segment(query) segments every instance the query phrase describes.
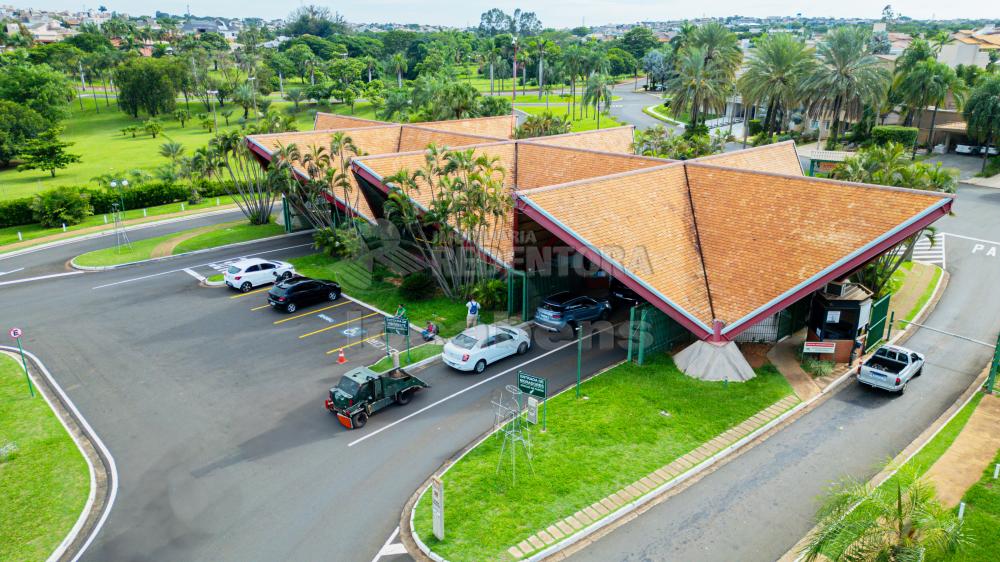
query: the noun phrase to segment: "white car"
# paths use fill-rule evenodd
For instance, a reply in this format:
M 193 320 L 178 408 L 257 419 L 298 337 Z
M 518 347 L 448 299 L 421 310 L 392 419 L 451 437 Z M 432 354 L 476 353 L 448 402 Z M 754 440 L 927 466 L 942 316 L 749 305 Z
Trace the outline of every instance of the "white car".
M 451 367 L 461 371 L 472 371 L 482 373 L 487 365 L 516 354 L 524 354 L 530 349 L 531 341 L 529 333 L 522 329 L 487 325 L 479 325 L 465 330 L 445 344 L 442 356 L 445 363 Z
M 925 359 L 924 355 L 904 347 L 889 345 L 883 345 L 859 368 L 858 381 L 870 386 L 902 394 L 905 390 L 907 383 L 913 378 L 921 375 Z
M 224 279 L 227 286 L 245 293 L 258 286 L 272 283 L 290 278 L 295 274 L 293 266 L 286 262 L 274 260 L 265 260 L 257 258 L 250 258 L 237 261 L 231 264 L 224 274 Z

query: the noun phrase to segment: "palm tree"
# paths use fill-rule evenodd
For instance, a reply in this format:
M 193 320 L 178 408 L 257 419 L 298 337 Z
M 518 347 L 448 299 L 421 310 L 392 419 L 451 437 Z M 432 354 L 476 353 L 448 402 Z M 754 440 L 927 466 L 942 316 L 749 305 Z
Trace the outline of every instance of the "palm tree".
M 521 139 L 563 134 L 571 132 L 571 123 L 567 117 L 561 116 L 555 116 L 551 113 L 547 111 L 539 115 L 529 115 L 521 125 L 515 130 L 515 138 Z
M 691 46 L 702 48 L 706 63 L 713 66 L 724 75 L 727 80 L 732 81 L 742 62 L 742 50 L 740 49 L 737 36 L 720 23 L 714 21 L 698 27 L 691 39 Z
M 566 71 L 570 78 L 571 113 L 571 120 L 575 119 L 576 85 L 576 79 L 583 67 L 585 58 L 582 50 L 578 45 L 574 45 L 567 48 L 564 52 L 563 58 Z
M 967 88 L 965 84 L 949 66 L 929 58 L 918 63 L 899 80 L 899 92 L 909 107 L 908 121 L 912 123 L 912 116 L 916 114 L 918 125 L 922 120 L 922 114 L 927 105 L 934 105 L 933 113 L 928 136 L 928 143 L 933 147 L 933 134 L 939 105 L 946 102 L 950 95 L 955 102 L 956 106 L 960 109 L 964 103 Z
M 402 88 L 402 74 L 408 70 L 408 62 L 406 56 L 401 52 L 397 52 L 392 55 L 389 60 L 389 66 L 397 74 L 397 86 Z
M 1000 75 L 995 75 L 980 81 L 970 94 L 964 108 L 963 115 L 967 123 L 967 131 L 972 137 L 984 142 L 987 148 L 984 152 L 983 161 L 983 172 L 985 170 L 989 153 L 989 148 L 1000 135 Z
M 365 66 L 367 73 L 367 82 L 371 82 L 373 78 L 372 75 L 373 71 L 378 65 L 378 60 L 369 55 L 362 58 L 361 57 L 361 61 Z
M 805 562 L 812 562 L 820 559 L 834 561 L 874 561 L 899 562 L 942 559 L 958 551 L 968 540 L 962 529 L 962 523 L 956 514 L 940 505 L 936 499 L 933 485 L 917 477 L 914 470 L 906 469 L 897 473 L 893 480 L 877 487 L 849 479 L 831 491 L 819 511 L 817 528 L 802 551 Z
M 293 111 L 297 113 L 299 109 L 299 103 L 305 99 L 305 92 L 301 89 L 289 89 L 285 94 L 285 99 L 293 102 Z
M 185 150 L 184 146 L 175 141 L 170 141 L 162 144 L 159 151 L 160 155 L 171 160 L 172 165 L 176 164 L 177 160 L 182 156 Z
M 820 62 L 810 77 L 806 79 L 804 86 L 809 93 L 811 111 L 815 116 L 832 116 L 831 144 L 836 145 L 842 118 L 852 120 L 859 118 L 865 106 L 879 106 L 889 86 L 890 74 L 871 53 L 866 34 L 859 28 L 841 27 L 829 32 L 827 38 L 818 48 Z
M 611 87 L 614 83 L 613 79 L 604 74 L 593 73 L 588 77 L 585 89 L 583 100 L 584 105 L 594 105 L 597 121 L 597 128 L 600 129 L 600 117 L 602 110 L 602 102 L 605 109 L 610 106 L 612 95 Z
M 812 72 L 815 60 L 813 51 L 792 35 L 783 33 L 768 35 L 758 44 L 755 55 L 748 64 L 745 72 L 738 80 L 737 85 L 746 106 L 767 102 L 767 112 L 764 127 L 764 133 L 770 137 L 775 121 L 774 116 L 780 111 L 795 108 L 802 95 L 801 82 Z
M 538 61 L 538 99 L 541 100 L 544 87 L 544 63 L 546 52 L 553 46 L 552 42 L 542 37 L 540 37 L 531 44 L 532 49 L 536 54 Z
M 699 123 L 700 112 L 705 108 L 718 108 L 725 104 L 725 89 L 729 82 L 718 65 L 708 61 L 704 48 L 698 47 L 685 48 L 678 56 L 676 75 L 666 83 L 666 91 L 672 99 L 671 110 L 674 117 L 678 117 L 690 107 L 690 129 L 694 131 Z

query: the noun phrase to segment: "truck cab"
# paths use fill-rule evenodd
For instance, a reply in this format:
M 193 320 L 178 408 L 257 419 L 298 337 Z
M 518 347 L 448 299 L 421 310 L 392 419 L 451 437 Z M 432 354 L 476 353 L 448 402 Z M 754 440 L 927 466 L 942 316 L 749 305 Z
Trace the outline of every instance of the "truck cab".
M 343 375 L 337 385 L 329 390 L 329 395 L 325 402 L 326 409 L 336 415 L 341 424 L 350 429 L 364 427 L 370 415 L 394 403 L 403 405 L 409 402 L 413 393 L 420 389 L 430 387 L 426 383 L 400 368 L 379 374 L 365 367 L 359 367 L 349 371 Z
M 921 374 L 925 356 L 912 350 L 898 346 L 885 345 L 879 348 L 861 367 L 858 374 L 858 381 L 869 386 L 902 394 L 905 390 L 907 383 L 913 378 Z

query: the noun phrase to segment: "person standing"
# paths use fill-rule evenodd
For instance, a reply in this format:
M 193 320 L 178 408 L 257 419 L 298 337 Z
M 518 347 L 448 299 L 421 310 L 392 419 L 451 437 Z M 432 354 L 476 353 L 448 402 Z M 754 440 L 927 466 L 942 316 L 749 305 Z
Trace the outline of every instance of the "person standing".
M 477 325 L 480 311 L 480 305 L 473 296 L 466 304 L 467 310 L 467 328 Z

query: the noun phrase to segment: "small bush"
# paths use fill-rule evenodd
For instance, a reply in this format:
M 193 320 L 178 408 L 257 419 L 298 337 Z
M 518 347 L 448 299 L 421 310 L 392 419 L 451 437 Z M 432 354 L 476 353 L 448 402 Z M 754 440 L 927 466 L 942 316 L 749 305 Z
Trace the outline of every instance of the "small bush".
M 480 280 L 472 289 L 470 294 L 487 310 L 496 310 L 507 307 L 507 285 L 503 280 L 497 279 Z
M 874 144 L 882 146 L 892 142 L 898 143 L 908 148 L 912 147 L 916 141 L 919 129 L 915 127 L 889 126 L 877 126 L 872 128 L 871 134 L 871 138 Z
M 0 228 L 4 227 L 24 225 L 34 222 L 33 212 L 31 206 L 33 198 L 23 198 L 4 201 L 0 201 Z
M 315 249 L 321 251 L 329 256 L 337 258 L 354 255 L 358 248 L 359 240 L 355 231 L 348 229 L 338 229 L 325 228 L 316 230 L 313 236 Z
M 802 368 L 808 373 L 815 377 L 823 377 L 832 374 L 835 366 L 834 362 L 819 360 L 811 357 L 807 357 L 802 360 Z
M 399 288 L 399 294 L 404 300 L 415 301 L 428 299 L 433 296 L 436 290 L 436 284 L 431 275 L 422 271 L 405 276 Z
M 1000 156 L 993 156 L 988 159 L 985 169 L 982 172 L 975 174 L 979 177 L 991 177 L 995 175 L 1000 174 Z
M 760 119 L 753 119 L 748 122 L 748 136 L 755 136 L 763 132 L 764 128 L 762 123 Z
M 39 193 L 34 198 L 31 205 L 34 219 L 44 227 L 58 227 L 63 224 L 70 225 L 78 224 L 85 218 L 93 213 L 93 209 L 90 204 L 90 194 L 77 188 L 67 187 L 60 187 Z

